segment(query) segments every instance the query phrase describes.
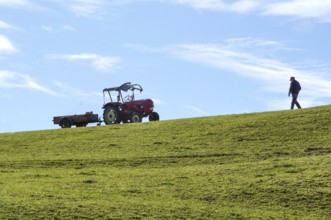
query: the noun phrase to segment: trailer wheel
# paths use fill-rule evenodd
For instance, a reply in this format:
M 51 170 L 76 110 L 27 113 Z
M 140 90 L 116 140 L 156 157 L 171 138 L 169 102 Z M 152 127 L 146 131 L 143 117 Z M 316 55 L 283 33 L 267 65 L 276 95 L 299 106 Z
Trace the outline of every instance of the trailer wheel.
M 119 111 L 116 107 L 112 106 L 109 106 L 105 108 L 103 116 L 105 124 L 117 124 L 121 122 L 121 119 Z
M 65 118 L 61 120 L 60 124 L 61 128 L 71 128 L 71 123 L 69 119 Z
M 159 121 L 160 119 L 159 114 L 156 112 L 152 112 L 149 116 L 149 121 Z
M 141 114 L 137 113 L 138 112 L 133 112 L 131 115 L 130 119 L 131 123 L 133 123 L 142 122 L 142 118 Z

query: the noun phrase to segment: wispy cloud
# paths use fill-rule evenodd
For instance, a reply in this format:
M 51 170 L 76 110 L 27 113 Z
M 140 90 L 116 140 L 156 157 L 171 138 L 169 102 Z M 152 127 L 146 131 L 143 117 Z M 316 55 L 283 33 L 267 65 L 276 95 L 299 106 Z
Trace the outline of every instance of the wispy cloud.
M 48 60 L 49 59 L 59 60 L 76 61 L 89 61 L 93 67 L 94 68 L 99 71 L 104 72 L 108 72 L 117 67 L 122 58 L 118 57 L 103 56 L 96 54 L 88 54 L 82 53 L 84 54 L 51 54 L 47 55 Z
M 331 22 L 331 2 L 323 0 L 290 0 L 292 1 L 284 0 L 279 1 L 259 0 L 239 0 L 235 1 L 215 0 L 168 0 L 173 3 L 187 6 L 199 10 L 219 11 L 223 11 L 239 13 L 244 13 L 253 12 L 258 14 L 276 16 L 290 16 L 300 18 L 313 18 L 323 22 Z
M 17 29 L 15 27 L 5 22 L 0 20 L 0 29 Z
M 103 14 L 107 13 L 108 7 L 121 6 L 131 4 L 136 4 L 140 2 L 157 2 L 165 4 L 175 4 L 193 8 L 197 10 L 206 11 L 232 12 L 233 13 L 253 13 L 268 16 L 289 16 L 297 18 L 312 18 L 322 22 L 331 22 L 331 2 L 324 0 L 281 0 L 277 1 L 263 0 L 236 0 L 232 1 L 224 0 L 111 0 L 113 1 L 105 0 L 58 0 L 53 2 L 63 5 L 73 13 L 78 16 L 84 16 L 98 18 Z M 0 0 L 0 6 L 34 9 L 46 9 L 42 6 L 37 4 L 30 0 Z
M 16 7 L 23 7 L 29 5 L 31 5 L 31 2 L 28 0 L 1 0 L 0 2 L 0 6 Z
M 21 88 L 24 89 L 30 89 L 35 90 L 52 95 L 57 95 L 57 93 L 46 87 L 45 87 L 38 83 L 30 76 L 25 74 L 9 71 L 4 70 L 0 70 L 0 88 L 9 89 Z
M 284 16 L 290 16 L 302 18 L 314 18 L 326 22 L 331 22 L 331 1 L 321 0 L 313 0 L 315 1 L 307 0 L 294 0 L 290 1 L 284 1 L 273 3 L 265 4 L 264 8 L 263 13 L 267 15 Z
M 78 16 L 80 16 L 98 18 L 108 11 L 106 10 L 110 7 L 118 6 L 122 6 L 134 3 L 143 2 L 154 1 L 156 0 L 110 0 L 112 1 L 106 0 L 61 0 L 61 4 L 66 6 L 73 13 Z
M 229 3 L 225 1 L 221 0 L 173 0 L 171 1 L 177 4 L 184 5 L 200 10 L 224 11 L 244 12 L 248 12 L 254 10 L 260 6 L 261 5 L 261 1 L 257 0 L 242 0 L 236 1 Z
M 87 98 L 99 96 L 101 97 L 102 95 L 100 91 L 100 93 L 92 92 L 85 91 L 80 89 L 74 88 L 62 82 L 58 81 L 55 80 L 54 83 L 60 90 L 61 92 L 65 94 L 70 95 L 70 97 L 74 97 Z
M 41 29 L 47 32 L 53 32 L 54 28 L 51 26 L 47 25 L 43 25 L 42 24 Z
M 225 70 L 224 72 L 238 74 L 245 77 L 252 78 L 259 81 L 264 82 L 265 86 L 262 90 L 275 93 L 286 94 L 289 84 L 288 78 L 293 75 L 297 77 L 302 84 L 304 89 L 304 93 L 308 106 L 314 106 L 323 103 L 322 98 L 331 98 L 331 80 L 322 76 L 321 74 L 313 70 L 309 67 L 306 68 L 303 66 L 299 68 L 297 66 L 274 59 L 268 58 L 253 52 L 263 45 L 270 45 L 270 41 L 264 41 L 256 40 L 257 44 L 253 45 L 254 40 L 247 43 L 243 42 L 246 47 L 251 44 L 251 50 L 241 50 L 241 47 L 234 47 L 233 44 L 230 46 L 226 44 L 195 44 L 177 45 L 171 48 L 169 52 L 177 57 L 187 61 L 204 64 L 218 69 Z
M 199 114 L 197 115 L 204 116 L 209 114 L 198 107 L 191 105 L 184 105 L 183 107 L 187 109 L 189 109 L 189 110 L 194 112 L 194 114 Z
M 70 32 L 75 31 L 75 28 L 72 26 L 68 24 L 64 24 L 60 26 L 44 25 L 41 26 L 41 30 L 52 33 L 53 32 L 64 31 L 68 31 Z
M 62 29 L 66 30 L 67 31 L 75 31 L 75 28 L 72 26 L 68 24 L 64 24 L 63 26 L 62 24 Z
M 3 53 L 10 53 L 17 52 L 17 50 L 12 43 L 6 36 L 2 35 L 0 35 L 0 54 Z
M 17 8 L 28 9 L 37 10 L 41 10 L 46 9 L 40 5 L 37 4 L 30 0 L 0 0 L 0 7 L 6 7 Z
M 105 0 L 64 0 L 66 1 L 61 1 L 61 5 L 62 4 L 69 8 L 69 10 L 73 13 L 78 16 L 95 16 L 99 14 L 107 4 L 107 1 Z
M 171 2 L 182 5 L 186 5 L 192 7 L 196 9 L 207 10 L 224 10 L 227 6 L 227 4 L 222 1 L 216 0 L 172 0 Z

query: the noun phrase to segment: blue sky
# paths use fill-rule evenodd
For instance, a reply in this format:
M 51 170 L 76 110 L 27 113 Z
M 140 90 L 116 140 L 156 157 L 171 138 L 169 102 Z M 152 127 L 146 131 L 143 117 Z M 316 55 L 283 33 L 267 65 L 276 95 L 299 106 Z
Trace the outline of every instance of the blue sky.
M 331 0 L 184 0 L 0 0 L 0 97 L 1 105 L 0 132 L 8 132 L 51 129 L 59 129 L 52 122 L 52 117 L 57 115 L 80 114 L 90 111 L 102 115 L 103 98 L 101 93 L 104 88 L 118 86 L 125 82 L 140 83 L 145 91 L 136 98 L 152 98 L 156 105 L 155 109 L 162 120 L 290 109 L 290 99 L 287 95 L 290 76 L 295 76 L 303 87 L 299 100 L 303 108 L 329 104 L 331 100 L 331 57 L 330 53 L 331 25 Z

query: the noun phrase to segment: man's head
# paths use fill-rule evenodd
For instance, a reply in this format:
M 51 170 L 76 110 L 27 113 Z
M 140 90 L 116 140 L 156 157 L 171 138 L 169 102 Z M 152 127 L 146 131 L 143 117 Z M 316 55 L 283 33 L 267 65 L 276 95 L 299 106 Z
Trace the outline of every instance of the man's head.
M 296 80 L 294 79 L 296 78 L 292 76 L 291 78 L 290 76 L 290 81 Z

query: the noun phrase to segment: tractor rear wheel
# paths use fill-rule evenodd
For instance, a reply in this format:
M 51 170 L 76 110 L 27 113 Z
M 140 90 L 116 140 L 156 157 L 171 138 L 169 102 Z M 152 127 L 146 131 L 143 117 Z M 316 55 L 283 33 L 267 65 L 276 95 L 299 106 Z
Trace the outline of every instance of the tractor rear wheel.
M 133 112 L 131 115 L 130 119 L 131 123 L 135 123 L 142 122 L 142 118 L 141 114 L 137 113 L 138 112 Z
M 121 122 L 120 112 L 119 111 L 116 107 L 113 106 L 109 106 L 105 108 L 103 116 L 105 124 L 117 124 Z
M 152 112 L 149 116 L 149 121 L 159 121 L 160 119 L 159 114 L 156 112 Z

